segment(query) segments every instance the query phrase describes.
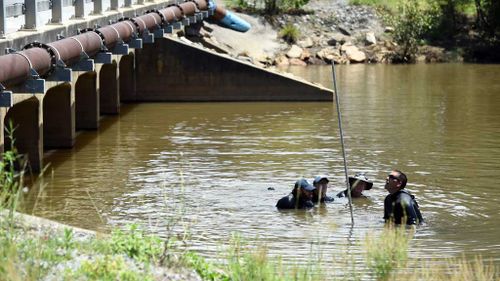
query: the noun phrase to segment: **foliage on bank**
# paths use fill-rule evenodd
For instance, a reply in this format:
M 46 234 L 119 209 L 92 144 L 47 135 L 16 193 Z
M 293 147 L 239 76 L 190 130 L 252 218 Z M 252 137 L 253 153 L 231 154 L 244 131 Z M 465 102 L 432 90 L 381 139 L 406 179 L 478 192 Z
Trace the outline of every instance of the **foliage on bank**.
M 289 13 L 293 14 L 298 13 L 304 13 L 303 8 L 310 0 L 228 0 L 228 6 L 234 9 L 241 11 L 269 16 L 272 16 L 285 13 Z
M 462 49 L 466 59 L 487 62 L 500 62 L 500 2 L 496 0 L 418 0 L 414 1 L 392 0 L 351 0 L 351 4 L 360 5 L 368 5 L 377 7 L 386 23 L 394 28 L 394 40 L 401 45 L 397 54 L 396 61 L 407 62 L 414 62 L 419 46 L 425 43 L 439 45 L 451 49 Z

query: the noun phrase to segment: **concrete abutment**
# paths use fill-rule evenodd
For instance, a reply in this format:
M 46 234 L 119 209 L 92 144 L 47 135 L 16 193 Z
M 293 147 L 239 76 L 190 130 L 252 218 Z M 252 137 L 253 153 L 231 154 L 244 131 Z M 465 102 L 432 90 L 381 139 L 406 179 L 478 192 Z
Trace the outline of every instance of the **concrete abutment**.
M 70 148 L 74 145 L 75 137 L 75 125 L 74 102 L 74 97 L 72 94 L 72 87 L 70 83 L 63 83 L 50 88 L 49 88 L 43 99 L 43 126 L 44 138 L 43 142 L 45 148 Z
M 9 130 L 13 129 L 12 135 L 16 149 L 20 155 L 24 156 L 23 158 L 27 160 L 27 164 L 30 170 L 36 173 L 41 171 L 43 164 L 43 137 L 42 108 L 39 100 L 36 96 L 32 96 L 17 103 L 9 109 L 4 119 L 4 124 Z M 9 150 L 12 148 L 12 143 L 8 135 L 4 137 L 4 149 Z M 12 128 L 10 128 L 10 124 L 12 124 Z

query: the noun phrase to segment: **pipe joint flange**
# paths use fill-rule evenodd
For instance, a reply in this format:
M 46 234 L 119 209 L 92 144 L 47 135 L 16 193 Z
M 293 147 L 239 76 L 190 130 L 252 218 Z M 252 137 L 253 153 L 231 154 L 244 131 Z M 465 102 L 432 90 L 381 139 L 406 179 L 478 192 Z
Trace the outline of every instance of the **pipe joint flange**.
M 51 59 L 51 64 L 50 69 L 47 73 L 46 76 L 50 76 L 54 70 L 57 64 L 57 62 L 60 58 L 59 57 L 59 53 L 55 49 L 48 45 L 37 41 L 28 44 L 23 47 L 22 50 L 25 50 L 33 48 L 39 48 L 43 49 L 48 52 L 49 55 Z
M 105 37 L 103 33 L 97 29 L 91 28 L 85 28 L 87 29 L 82 29 L 79 31 L 80 33 L 93 32 L 97 34 L 101 39 L 101 48 L 105 49 L 106 43 Z
M 138 35 L 140 32 L 140 26 L 138 22 L 133 18 L 125 17 L 121 17 L 123 18 L 118 19 L 118 22 L 125 21 L 129 21 L 133 23 L 136 28 L 137 32 Z
M 145 12 L 146 14 L 151 13 L 155 13 L 159 15 L 161 19 L 161 23 L 160 26 L 163 26 L 166 22 L 167 24 L 167 19 L 165 17 L 163 13 L 162 13 L 157 9 L 151 9 L 153 10 L 148 10 Z
M 183 9 L 182 6 L 178 5 L 180 4 L 174 3 L 176 4 L 171 4 L 167 6 L 167 8 L 170 7 L 174 6 L 178 8 L 179 9 L 181 13 L 181 17 L 184 18 L 185 18 L 185 14 Z

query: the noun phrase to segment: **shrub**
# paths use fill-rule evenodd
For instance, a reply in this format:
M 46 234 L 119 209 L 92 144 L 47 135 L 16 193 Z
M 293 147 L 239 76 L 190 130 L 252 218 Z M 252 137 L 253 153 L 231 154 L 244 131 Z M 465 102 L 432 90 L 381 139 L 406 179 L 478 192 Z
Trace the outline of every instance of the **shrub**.
M 389 58 L 392 62 L 409 63 L 414 62 L 418 51 L 418 47 L 422 42 L 423 37 L 436 23 L 439 16 L 439 8 L 434 4 L 430 4 L 420 0 L 413 1 L 408 1 L 398 5 L 398 12 L 395 14 L 388 11 L 383 15 L 384 21 L 395 28 L 393 35 L 394 39 L 399 45 L 396 53 Z
M 300 35 L 300 31 L 294 25 L 290 24 L 286 24 L 280 31 L 279 34 L 282 39 L 291 44 L 296 43 Z

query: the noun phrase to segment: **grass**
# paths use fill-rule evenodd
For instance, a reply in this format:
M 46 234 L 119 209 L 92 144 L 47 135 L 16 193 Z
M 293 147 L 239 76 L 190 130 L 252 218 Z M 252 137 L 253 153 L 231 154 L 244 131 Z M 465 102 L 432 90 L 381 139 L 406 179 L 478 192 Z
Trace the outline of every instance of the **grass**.
M 296 43 L 298 40 L 300 36 L 300 32 L 298 28 L 292 24 L 287 24 L 280 30 L 279 35 L 280 37 L 290 44 Z

